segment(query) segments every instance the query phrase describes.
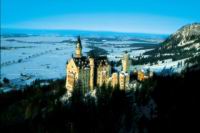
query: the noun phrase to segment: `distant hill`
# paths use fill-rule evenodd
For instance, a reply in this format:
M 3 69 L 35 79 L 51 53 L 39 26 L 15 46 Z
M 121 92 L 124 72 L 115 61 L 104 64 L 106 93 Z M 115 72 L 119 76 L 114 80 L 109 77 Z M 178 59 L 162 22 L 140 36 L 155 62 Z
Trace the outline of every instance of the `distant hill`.
M 161 56 L 166 58 L 167 57 L 171 58 L 175 60 L 183 59 L 185 58 L 189 58 L 199 54 L 200 52 L 200 23 L 195 23 L 187 25 L 186 25 L 181 28 L 176 32 L 168 37 L 165 41 L 160 44 L 160 47 L 157 48 L 151 51 L 146 52 L 145 54 L 148 55 L 155 57 L 159 57 Z
M 188 49 L 194 48 L 199 49 L 200 47 L 200 23 L 193 23 L 195 24 L 191 24 L 184 26 L 181 28 L 176 32 L 170 36 L 162 43 L 162 47 L 160 48 L 165 49 L 182 48 L 185 50 L 190 50 Z

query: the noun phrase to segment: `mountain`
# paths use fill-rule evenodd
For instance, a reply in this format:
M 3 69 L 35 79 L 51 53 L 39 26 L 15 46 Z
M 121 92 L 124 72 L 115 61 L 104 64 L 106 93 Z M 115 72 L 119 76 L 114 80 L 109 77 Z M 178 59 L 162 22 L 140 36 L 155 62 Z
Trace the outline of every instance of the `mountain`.
M 178 30 L 173 34 L 168 37 L 164 42 L 160 43 L 160 46 L 157 48 L 151 51 L 146 52 L 145 55 L 149 55 L 152 58 L 156 58 L 155 60 L 171 59 L 175 61 L 176 60 L 184 59 L 193 57 L 200 54 L 200 23 L 195 23 L 191 24 L 184 26 Z
M 183 48 L 185 50 L 189 50 L 193 48 L 199 49 L 200 47 L 200 23 L 193 23 L 195 24 L 191 24 L 184 26 L 181 28 L 176 32 L 167 38 L 162 44 L 162 49 L 165 48 L 163 49 L 179 48 Z

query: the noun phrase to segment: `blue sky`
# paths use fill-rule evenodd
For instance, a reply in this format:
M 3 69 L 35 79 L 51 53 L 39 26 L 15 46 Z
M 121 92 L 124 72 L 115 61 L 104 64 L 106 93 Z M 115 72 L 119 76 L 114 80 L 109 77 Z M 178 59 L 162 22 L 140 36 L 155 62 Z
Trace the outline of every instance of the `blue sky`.
M 167 34 L 175 32 L 177 29 L 186 24 L 196 22 L 200 22 L 200 13 L 199 9 L 200 1 L 198 0 L 1 0 L 1 26 L 4 28 L 12 28 L 35 29 L 68 29 L 85 30 L 106 31 L 129 32 L 154 33 L 167 33 Z

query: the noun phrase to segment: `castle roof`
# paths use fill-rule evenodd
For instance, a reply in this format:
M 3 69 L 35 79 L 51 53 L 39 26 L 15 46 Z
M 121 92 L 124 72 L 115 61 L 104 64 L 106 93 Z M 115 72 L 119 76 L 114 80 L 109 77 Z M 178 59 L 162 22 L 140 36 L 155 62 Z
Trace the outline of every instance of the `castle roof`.
M 86 68 L 84 67 L 90 67 L 89 62 L 89 58 L 85 57 L 87 56 L 83 56 L 78 58 L 77 57 L 73 57 L 73 59 L 77 67 L 84 68 L 82 67 Z M 94 58 L 95 67 L 96 66 L 101 66 L 99 65 L 103 66 L 108 64 L 108 60 L 106 56 L 101 56 Z
M 107 65 L 108 64 L 108 60 L 107 56 L 100 56 L 98 57 L 97 57 L 93 60 L 95 60 L 95 64 L 96 66 L 103 65 Z
M 85 56 L 83 56 L 79 58 L 75 57 L 73 57 L 74 63 L 75 61 L 76 66 L 81 67 L 89 67 L 89 61 L 87 57 Z
M 82 49 L 82 45 L 81 40 L 79 35 L 77 38 L 77 42 L 76 47 L 77 49 L 78 47 Z

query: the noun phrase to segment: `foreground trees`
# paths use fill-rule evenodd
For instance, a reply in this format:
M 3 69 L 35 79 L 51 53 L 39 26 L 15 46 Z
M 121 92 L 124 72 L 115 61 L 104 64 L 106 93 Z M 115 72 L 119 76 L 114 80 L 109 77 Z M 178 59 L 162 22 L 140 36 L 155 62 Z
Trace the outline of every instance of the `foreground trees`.
M 103 133 L 107 132 L 118 133 L 141 133 L 145 132 L 152 133 L 178 132 L 189 129 L 189 131 L 193 131 L 198 128 L 195 119 L 197 119 L 198 113 L 199 98 L 198 94 L 199 78 L 200 72 L 199 66 L 188 70 L 181 75 L 161 76 L 155 76 L 151 79 L 142 82 L 142 87 L 135 92 L 131 90 L 126 92 L 121 90 L 117 87 L 114 89 L 104 86 L 96 89 L 96 96 L 83 93 L 81 86 L 77 84 L 72 94 L 72 97 L 65 102 L 61 100 L 65 92 L 64 83 L 65 85 L 65 80 L 49 81 L 49 85 L 41 85 L 41 81 L 37 80 L 34 84 L 21 91 L 14 91 L 7 93 L 0 94 L 0 130 L 7 132 L 18 132 L 16 131 L 35 133 L 39 132 L 41 133 L 46 132 L 50 133 L 59 132 L 80 133 L 84 132 L 91 133 Z

